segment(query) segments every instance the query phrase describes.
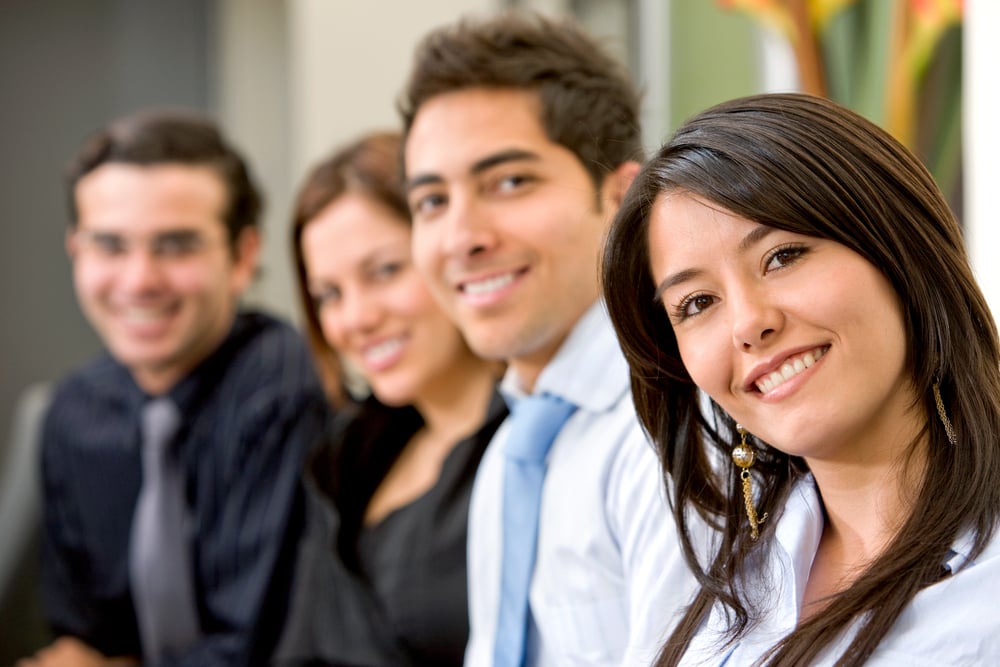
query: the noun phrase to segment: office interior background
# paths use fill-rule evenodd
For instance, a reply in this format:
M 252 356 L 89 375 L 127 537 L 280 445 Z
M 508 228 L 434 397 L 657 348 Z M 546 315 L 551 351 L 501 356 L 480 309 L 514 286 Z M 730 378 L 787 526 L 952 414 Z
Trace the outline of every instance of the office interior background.
M 247 301 L 297 321 L 287 229 L 291 197 L 309 167 L 339 144 L 366 130 L 396 127 L 395 100 L 405 78 L 413 48 L 426 30 L 465 14 L 484 14 L 510 7 L 534 9 L 553 15 L 574 15 L 626 62 L 644 90 L 644 127 L 646 148 L 654 149 L 684 117 L 717 101 L 754 92 L 795 88 L 797 78 L 786 45 L 746 14 L 721 9 L 717 0 L 221 0 L 5 0 L 0 5 L 0 268 L 0 497 L 0 664 L 7 664 L 42 641 L 33 581 L 37 563 L 32 544 L 19 549 L 14 534 L 35 520 L 9 500 L 18 474 L 8 434 L 18 431 L 19 408 L 33 389 L 55 380 L 93 356 L 101 346 L 76 305 L 63 241 L 68 219 L 62 169 L 85 136 L 115 116 L 144 107 L 163 106 L 198 110 L 212 115 L 249 158 L 267 197 L 263 270 Z M 973 261 L 994 311 L 1000 314 L 1000 264 L 992 257 L 1000 244 L 1000 204 L 990 189 L 996 155 L 1000 155 L 1000 126 L 992 118 L 1000 103 L 995 67 L 1000 60 L 1000 5 L 992 0 L 966 0 L 962 35 L 963 217 Z

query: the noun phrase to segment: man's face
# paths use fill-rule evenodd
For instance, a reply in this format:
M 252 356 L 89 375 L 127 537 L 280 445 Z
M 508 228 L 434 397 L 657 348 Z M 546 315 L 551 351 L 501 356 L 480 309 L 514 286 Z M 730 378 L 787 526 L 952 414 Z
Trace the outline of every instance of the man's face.
M 504 89 L 469 89 L 436 96 L 419 107 L 404 149 L 409 204 L 414 218 L 414 260 L 437 298 L 462 330 L 471 347 L 483 357 L 508 360 L 529 390 L 573 326 L 598 295 L 597 266 L 600 243 L 615 205 L 617 177 L 607 178 L 599 193 L 575 154 L 548 138 L 540 121 L 540 107 L 535 92 Z
M 209 167 L 168 164 L 150 166 L 110 163 L 99 167 L 78 181 L 75 193 L 79 221 L 67 234 L 67 249 L 73 263 L 74 283 L 80 306 L 112 354 L 132 372 L 139 385 L 152 394 L 165 392 L 218 346 L 226 335 L 234 317 L 237 298 L 251 281 L 256 263 L 258 237 L 254 230 L 246 230 L 237 241 L 237 255 L 234 259 L 222 218 L 227 191 L 218 175 Z

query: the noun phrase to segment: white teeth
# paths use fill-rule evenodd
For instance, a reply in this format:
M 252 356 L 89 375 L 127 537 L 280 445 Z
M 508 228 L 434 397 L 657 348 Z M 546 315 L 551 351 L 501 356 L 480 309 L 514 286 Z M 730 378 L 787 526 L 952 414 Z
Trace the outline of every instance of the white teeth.
M 155 320 L 163 317 L 167 315 L 167 309 L 163 308 L 128 308 L 123 311 L 124 316 L 131 320 L 146 322 Z
M 514 278 L 514 273 L 502 275 L 479 281 L 465 283 L 463 287 L 465 293 L 472 295 L 480 295 L 497 290 L 513 282 Z
M 793 360 L 786 361 L 777 371 L 772 372 L 755 382 L 758 389 L 763 393 L 768 393 L 782 384 L 811 366 L 825 354 L 826 348 L 817 348 Z
M 378 344 L 365 350 L 363 354 L 365 361 L 369 363 L 378 363 L 396 353 L 402 345 L 402 341 L 399 337 L 395 339 L 388 340 Z

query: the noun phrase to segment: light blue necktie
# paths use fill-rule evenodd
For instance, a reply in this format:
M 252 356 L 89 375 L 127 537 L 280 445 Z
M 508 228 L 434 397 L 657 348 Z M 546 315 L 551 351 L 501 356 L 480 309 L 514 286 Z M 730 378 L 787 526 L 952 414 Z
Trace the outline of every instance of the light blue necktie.
M 129 559 L 130 584 L 145 660 L 156 663 L 162 656 L 181 652 L 194 644 L 199 638 L 197 607 L 195 597 L 189 531 L 189 521 L 184 491 L 185 481 L 181 463 L 170 446 L 182 421 L 176 406 L 167 398 L 158 398 L 147 403 L 142 412 L 142 449 L 143 481 L 133 519 Z
M 521 398 L 512 407 L 511 426 L 504 448 L 505 459 L 502 518 L 502 565 L 500 595 L 493 667 L 519 667 L 524 664 L 528 621 L 528 597 L 536 553 L 541 495 L 546 469 L 546 455 L 557 434 L 576 406 L 548 393 Z

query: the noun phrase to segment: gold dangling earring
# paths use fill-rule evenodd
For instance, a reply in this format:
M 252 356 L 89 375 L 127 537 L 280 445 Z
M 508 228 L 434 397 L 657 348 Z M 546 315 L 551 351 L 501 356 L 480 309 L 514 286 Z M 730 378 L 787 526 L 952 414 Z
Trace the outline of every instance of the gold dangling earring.
M 767 513 L 758 518 L 753 499 L 750 468 L 754 463 L 756 457 L 753 448 L 747 444 L 747 430 L 737 423 L 736 428 L 741 438 L 741 443 L 732 449 L 732 458 L 735 464 L 742 469 L 741 476 L 746 511 L 750 525 L 752 539 L 758 539 L 759 533 L 758 526 L 768 518 Z
M 932 390 L 939 418 L 944 427 L 949 443 L 954 446 L 957 442 L 957 437 L 953 426 L 947 414 L 941 395 L 939 378 L 936 376 L 932 386 Z

